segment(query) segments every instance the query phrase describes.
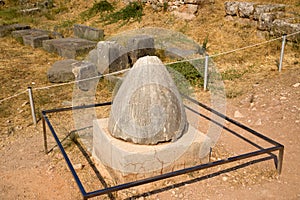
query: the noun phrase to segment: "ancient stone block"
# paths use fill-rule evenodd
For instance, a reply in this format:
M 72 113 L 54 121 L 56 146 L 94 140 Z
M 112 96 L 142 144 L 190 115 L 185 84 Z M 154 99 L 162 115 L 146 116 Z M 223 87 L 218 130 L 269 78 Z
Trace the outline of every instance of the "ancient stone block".
M 73 64 L 79 61 L 72 59 L 68 59 L 66 60 L 58 61 L 53 64 L 49 70 L 48 69 L 47 75 L 49 82 L 55 83 L 59 83 L 72 81 L 76 78 L 75 77 L 72 71 L 73 67 L 72 64 Z
M 258 24 L 257 28 L 262 31 L 270 31 L 272 26 L 273 26 L 273 21 L 275 20 L 276 16 L 276 14 L 274 13 L 262 13 L 260 16 L 258 23 Z
M 249 18 L 253 15 L 254 11 L 254 5 L 255 5 L 254 3 L 244 2 L 240 2 L 238 8 L 238 12 L 240 17 L 245 18 Z
M 48 35 L 40 35 L 36 36 L 26 35 L 27 36 L 23 36 L 23 44 L 26 45 L 30 46 L 34 48 L 42 47 L 42 41 L 50 39 Z
M 189 130 L 180 138 L 176 141 L 157 145 L 140 145 L 131 143 L 117 139 L 111 136 L 107 128 L 108 120 L 108 118 L 104 119 L 93 120 L 93 150 L 92 154 L 95 159 L 106 167 L 113 178 L 119 183 L 145 178 L 193 166 L 207 161 L 206 157 L 210 151 L 211 141 L 207 136 L 191 126 L 189 126 Z
M 167 47 L 165 51 L 165 56 L 175 59 L 190 58 L 196 55 L 198 55 L 202 53 L 203 49 L 199 48 L 191 48 L 187 49 L 175 47 L 171 46 L 172 47 Z
M 281 36 L 284 34 L 289 34 L 293 33 L 298 32 L 300 31 L 300 23 L 292 23 L 287 19 L 277 19 L 273 21 L 273 25 L 271 29 L 271 35 L 278 36 L 280 37 Z M 300 40 L 300 35 L 298 34 L 288 37 L 288 40 L 296 42 L 299 42 Z
M 77 86 L 80 90 L 87 91 L 91 89 L 94 89 L 94 85 L 95 85 L 99 78 L 96 78 L 98 75 L 97 69 L 95 64 L 91 63 L 87 61 L 81 61 L 72 64 L 73 67 L 72 71 L 75 77 L 76 83 Z
M 29 45 L 35 48 L 36 47 L 41 47 L 42 45 L 42 41 L 45 40 L 55 38 L 62 38 L 62 35 L 58 33 L 45 30 L 37 29 L 24 29 L 26 30 L 23 30 L 13 31 L 11 35 L 19 41 L 26 45 Z
M 4 37 L 10 34 L 11 34 L 12 31 L 22 30 L 26 29 L 30 29 L 30 26 L 21 24 L 13 24 L 11 25 L 6 25 L 0 26 L 0 37 Z
M 104 30 L 99 29 L 83 25 L 79 24 L 75 24 L 74 27 L 74 35 L 77 37 L 85 39 L 94 41 L 98 41 L 103 40 L 104 36 Z
M 256 5 L 254 9 L 253 18 L 255 20 L 259 20 L 259 18 L 262 13 L 267 13 L 280 11 L 284 11 L 286 6 L 287 5 L 281 4 L 269 4 L 265 5 Z
M 154 42 L 154 38 L 150 36 L 146 35 L 138 35 L 129 39 L 127 44 L 127 48 L 129 52 L 129 56 L 131 60 L 131 63 L 135 63 L 136 62 L 138 58 L 149 55 L 151 56 L 155 54 Z
M 156 144 L 160 142 L 175 141 L 185 133 L 187 126 L 186 116 L 181 98 L 176 86 L 166 68 L 160 60 L 154 56 L 146 56 L 138 60 L 126 76 L 117 94 L 114 99 L 109 120 L 109 131 L 114 137 L 135 143 L 142 144 Z
M 96 44 L 96 42 L 90 41 L 85 39 L 77 38 L 59 38 L 61 39 L 57 39 L 47 40 L 43 41 L 43 47 L 46 51 L 51 52 L 55 52 L 59 54 L 60 56 L 65 57 L 70 59 L 74 59 L 78 56 L 82 56 L 86 54 L 91 50 L 95 48 Z
M 231 15 L 233 16 L 238 15 L 238 7 L 240 2 L 226 2 L 224 3 L 225 9 L 225 11 L 227 15 Z
M 97 64 L 96 62 L 97 69 L 101 74 L 113 72 L 128 68 L 129 67 L 128 60 L 128 56 L 125 47 L 121 46 L 121 45 L 114 41 L 100 41 L 97 45 Z

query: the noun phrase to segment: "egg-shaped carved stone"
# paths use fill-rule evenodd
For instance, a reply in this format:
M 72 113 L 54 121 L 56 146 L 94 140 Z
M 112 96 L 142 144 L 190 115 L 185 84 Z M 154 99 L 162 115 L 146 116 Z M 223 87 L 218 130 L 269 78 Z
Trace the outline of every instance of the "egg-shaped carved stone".
M 183 135 L 187 129 L 187 121 L 184 108 L 180 94 L 168 71 L 158 57 L 154 56 L 146 56 L 137 60 L 133 67 L 128 73 L 114 98 L 109 119 L 108 128 L 112 136 L 127 141 L 139 144 L 156 144 L 162 142 L 174 141 Z

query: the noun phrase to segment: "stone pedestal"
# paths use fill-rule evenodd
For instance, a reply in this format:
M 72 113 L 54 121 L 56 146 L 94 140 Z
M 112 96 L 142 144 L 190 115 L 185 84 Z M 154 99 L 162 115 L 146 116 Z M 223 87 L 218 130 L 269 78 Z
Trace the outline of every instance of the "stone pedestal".
M 209 138 L 205 135 L 191 126 L 188 127 L 188 131 L 180 138 L 173 142 L 168 142 L 155 145 L 145 145 L 135 144 L 112 137 L 108 130 L 108 119 L 99 119 L 93 121 L 93 151 L 92 153 L 93 157 L 106 167 L 111 175 L 117 183 L 122 183 L 165 173 L 188 167 L 208 161 L 208 154 L 210 150 L 211 142 Z

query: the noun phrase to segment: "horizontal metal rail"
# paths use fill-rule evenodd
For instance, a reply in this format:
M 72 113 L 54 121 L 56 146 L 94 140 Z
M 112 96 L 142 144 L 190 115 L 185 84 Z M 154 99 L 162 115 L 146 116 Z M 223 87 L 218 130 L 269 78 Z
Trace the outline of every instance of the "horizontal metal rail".
M 229 163 L 248 158 L 268 153 L 275 151 L 280 150 L 281 147 L 273 147 L 266 149 L 248 153 L 233 157 L 216 161 L 191 167 L 167 173 L 152 177 L 140 180 L 127 183 L 96 191 L 87 193 L 85 196 L 89 198 L 109 193 L 133 187 L 142 185 L 169 178 L 181 175 L 188 173 L 205 169 Z
M 215 110 L 209 107 L 186 95 L 183 95 L 183 97 L 195 104 L 202 107 L 203 108 L 226 120 L 239 127 L 260 138 L 276 146 L 284 146 L 279 143 L 263 135 L 239 122 L 236 121 L 230 118 Z

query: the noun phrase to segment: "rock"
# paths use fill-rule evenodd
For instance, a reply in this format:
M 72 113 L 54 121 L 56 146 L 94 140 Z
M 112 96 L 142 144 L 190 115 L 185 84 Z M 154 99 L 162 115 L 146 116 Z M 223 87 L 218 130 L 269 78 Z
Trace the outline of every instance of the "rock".
M 225 183 L 228 179 L 228 177 L 227 176 L 223 176 L 222 179 Z
M 183 20 L 187 20 L 189 21 L 195 18 L 196 16 L 193 14 L 186 13 L 184 12 L 180 12 L 176 10 L 172 12 L 176 17 L 181 19 Z
M 84 166 L 80 163 L 78 164 L 74 164 L 73 167 L 75 170 L 79 170 L 83 169 Z
M 286 6 L 287 5 L 281 4 L 269 4 L 265 5 L 256 5 L 254 10 L 253 17 L 254 20 L 259 20 L 260 15 L 263 13 L 267 13 L 280 11 L 284 11 Z
M 76 82 L 77 80 L 76 84 L 80 90 L 87 91 L 94 88 L 94 86 L 98 80 L 100 78 L 95 78 L 93 77 L 97 77 L 98 75 L 97 69 L 96 65 L 87 61 L 81 61 L 72 64 L 73 68 L 72 71 L 74 74 Z M 94 78 L 93 80 L 90 78 Z
M 234 118 L 243 118 L 244 117 L 239 111 L 235 111 L 234 114 Z
M 68 59 L 66 60 L 58 61 L 53 64 L 49 70 L 48 69 L 47 75 L 49 82 L 54 83 L 59 83 L 72 81 L 76 78 L 75 77 L 72 71 L 73 67 L 72 64 L 73 64 L 79 61 L 72 59 Z
M 127 44 L 127 48 L 129 52 L 129 56 L 132 64 L 134 64 L 137 60 L 138 58 L 149 55 L 149 56 L 153 56 L 155 53 L 154 42 L 154 38 L 148 35 L 136 35 L 128 40 Z
M 37 7 L 33 7 L 35 8 L 23 9 L 19 11 L 19 12 L 25 15 L 34 14 L 41 11 L 41 9 Z
M 104 36 L 104 30 L 91 27 L 79 24 L 75 24 L 74 27 L 74 34 L 75 36 L 80 38 L 94 41 L 98 41 L 103 40 Z
M 262 125 L 262 121 L 263 120 L 259 119 L 255 122 L 255 125 L 259 126 Z
M 258 24 L 257 28 L 262 31 L 270 31 L 272 26 L 273 26 L 273 21 L 275 20 L 276 16 L 276 14 L 274 13 L 262 13 L 259 18 Z
M 277 36 L 281 36 L 284 34 L 289 34 L 293 33 L 298 32 L 300 31 L 300 23 L 293 23 L 288 21 L 290 20 L 284 19 L 276 19 L 273 21 L 273 25 L 271 28 L 271 35 Z M 292 36 L 287 38 L 287 39 L 291 41 L 298 42 L 300 41 L 300 34 L 297 34 Z
M 231 15 L 233 16 L 238 15 L 238 10 L 240 2 L 226 2 L 224 3 L 225 9 L 225 11 L 227 15 Z
M 117 71 L 124 69 L 129 68 L 128 57 L 127 53 L 125 48 L 116 42 L 114 41 L 100 41 L 97 45 L 97 63 L 95 63 L 97 67 L 98 72 L 102 74 L 107 73 L 109 73 Z M 93 58 L 95 61 L 95 52 L 92 53 L 94 53 Z
M 293 88 L 294 87 L 296 88 L 300 86 L 300 82 L 298 83 L 293 84 Z
M 168 46 L 165 51 L 165 56 L 168 57 L 175 59 L 189 58 L 195 56 L 199 55 L 200 54 L 202 49 L 200 47 L 198 48 L 183 48 L 172 46 Z
M 187 7 L 187 13 L 192 14 L 196 14 L 198 10 L 198 5 L 188 4 Z
M 251 15 L 252 17 L 254 10 L 254 5 L 255 5 L 254 3 L 244 2 L 240 2 L 238 7 L 238 11 L 239 17 L 246 18 L 250 18 Z
M 82 56 L 86 54 L 93 49 L 94 49 L 97 44 L 96 42 L 80 38 L 61 38 L 57 39 L 47 40 L 43 41 L 42 45 L 45 50 L 49 52 L 54 52 L 63 57 L 71 59 L 74 59 L 79 56 Z
M 42 47 L 42 43 L 44 40 L 48 40 L 54 38 L 62 38 L 62 35 L 58 33 L 45 30 L 35 29 L 24 29 L 26 30 L 22 30 L 14 31 L 12 32 L 12 36 L 25 45 L 28 45 L 34 47 L 32 48 Z
M 0 26 L 0 37 L 4 37 L 10 34 L 11 34 L 12 30 L 13 31 L 19 30 L 30 29 L 30 26 L 21 24 L 13 24 L 11 25 L 6 25 Z
M 187 128 L 187 121 L 185 112 L 181 98 L 176 86 L 166 68 L 158 58 L 154 56 L 147 56 L 139 59 L 128 73 L 125 78 L 115 98 L 112 106 L 109 120 L 108 129 L 113 137 L 123 139 L 123 140 L 139 144 L 156 144 L 160 142 L 175 141 L 184 134 Z
M 23 37 L 23 44 L 26 45 L 30 46 L 34 48 L 42 47 L 42 41 L 47 40 L 49 40 L 50 39 L 48 35 L 42 35 L 34 36 L 28 35 Z

